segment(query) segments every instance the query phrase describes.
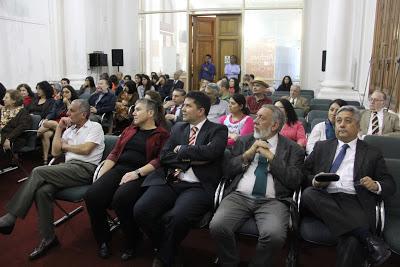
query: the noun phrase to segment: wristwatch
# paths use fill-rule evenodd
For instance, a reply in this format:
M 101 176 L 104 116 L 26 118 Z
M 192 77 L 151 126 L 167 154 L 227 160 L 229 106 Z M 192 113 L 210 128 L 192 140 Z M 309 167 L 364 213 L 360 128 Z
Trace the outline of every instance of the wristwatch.
M 135 170 L 136 175 L 137 173 L 138 178 L 143 178 L 143 177 L 138 170 Z

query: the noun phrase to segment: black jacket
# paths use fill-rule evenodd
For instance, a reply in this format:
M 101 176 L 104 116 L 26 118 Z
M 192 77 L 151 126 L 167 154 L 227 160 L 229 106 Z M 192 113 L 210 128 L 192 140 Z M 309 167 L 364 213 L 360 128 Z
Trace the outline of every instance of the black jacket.
M 363 177 L 368 176 L 380 183 L 382 191 L 380 196 L 372 192 L 361 186 L 356 186 L 355 189 L 359 200 L 368 217 L 371 230 L 376 229 L 375 224 L 375 208 L 378 198 L 390 196 L 395 193 L 396 187 L 393 178 L 389 173 L 386 166 L 385 161 L 380 151 L 361 140 L 358 140 L 357 142 L 354 166 L 354 181 L 358 181 Z M 329 172 L 332 163 L 335 155 L 338 143 L 338 139 L 331 139 L 333 140 L 320 141 L 315 144 L 313 152 L 308 157 L 305 162 L 305 173 L 307 177 L 305 186 L 311 186 L 313 177 L 320 172 Z
M 116 97 L 113 92 L 112 93 L 109 89 L 108 91 L 100 100 L 97 104 L 95 104 L 100 94 L 100 93 L 95 92 L 97 93 L 91 95 L 89 99 L 89 104 L 97 109 L 97 115 L 102 115 L 102 114 L 111 112 L 115 110 L 115 106 L 117 98 Z
M 178 122 L 172 127 L 170 137 L 161 151 L 160 156 L 162 168 L 147 176 L 142 186 L 165 184 L 165 171 L 169 166 L 165 164 L 165 159 L 173 157 L 178 161 L 186 162 L 190 161 L 194 173 L 199 180 L 206 191 L 213 198 L 215 190 L 222 176 L 222 162 L 227 139 L 228 131 L 225 125 L 218 124 L 206 121 L 197 135 L 195 145 L 189 146 L 188 142 L 190 130 L 190 124 L 185 122 Z M 176 153 L 172 152 L 177 145 L 181 145 L 180 150 Z M 196 165 L 196 162 L 207 162 L 204 164 Z
M 9 139 L 12 144 L 13 151 L 17 151 L 25 145 L 26 141 L 25 135 L 23 131 L 31 129 L 32 125 L 32 118 L 25 109 L 21 109 L 16 116 L 9 121 L 1 130 L 1 146 L 3 146 L 5 139 Z

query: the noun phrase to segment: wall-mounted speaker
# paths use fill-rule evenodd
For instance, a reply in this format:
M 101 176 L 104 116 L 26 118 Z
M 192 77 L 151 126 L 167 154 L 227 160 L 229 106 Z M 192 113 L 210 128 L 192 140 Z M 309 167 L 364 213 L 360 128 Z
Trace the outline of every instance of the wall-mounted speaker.
M 90 67 L 108 66 L 107 54 L 101 53 L 90 53 L 89 56 L 89 61 Z
M 322 72 L 325 72 L 326 66 L 326 55 L 327 51 L 325 50 L 323 50 L 322 53 L 322 66 L 321 68 Z
M 123 49 L 112 49 L 112 66 L 122 66 L 124 65 L 123 56 Z

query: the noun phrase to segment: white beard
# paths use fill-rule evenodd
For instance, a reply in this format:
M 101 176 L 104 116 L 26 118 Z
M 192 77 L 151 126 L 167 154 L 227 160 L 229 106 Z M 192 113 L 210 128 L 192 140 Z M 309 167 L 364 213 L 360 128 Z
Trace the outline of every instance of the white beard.
M 259 131 L 255 130 L 254 131 L 253 135 L 255 139 L 266 139 L 269 135 L 270 137 L 271 131 L 270 127 L 269 129 Z

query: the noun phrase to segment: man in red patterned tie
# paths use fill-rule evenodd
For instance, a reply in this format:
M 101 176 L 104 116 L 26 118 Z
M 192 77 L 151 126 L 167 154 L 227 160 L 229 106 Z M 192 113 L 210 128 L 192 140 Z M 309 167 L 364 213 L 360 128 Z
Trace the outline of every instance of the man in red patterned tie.
M 360 123 L 361 135 L 363 137 L 366 135 L 373 135 L 396 136 L 400 136 L 400 129 L 399 118 L 397 114 L 394 114 L 387 111 L 384 108 L 386 104 L 386 95 L 383 91 L 375 90 L 369 98 L 369 104 L 370 109 L 363 112 Z
M 171 128 L 171 136 L 160 153 L 160 157 L 162 168 L 147 176 L 142 186 L 148 187 L 146 191 L 136 204 L 134 210 L 134 216 L 138 224 L 151 240 L 154 246 L 158 249 L 156 257 L 153 262 L 153 266 L 171 266 L 174 262 L 178 246 L 189 232 L 190 228 L 197 224 L 206 213 L 212 209 L 215 190 L 222 175 L 222 162 L 228 134 L 226 126 L 210 122 L 207 117 L 211 104 L 210 98 L 202 92 L 192 91 L 187 94 L 182 110 L 183 116 L 183 122 L 178 122 Z M 175 177 L 167 182 L 165 170 Z

